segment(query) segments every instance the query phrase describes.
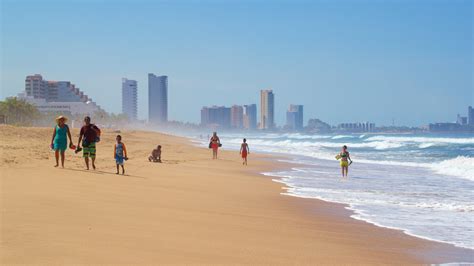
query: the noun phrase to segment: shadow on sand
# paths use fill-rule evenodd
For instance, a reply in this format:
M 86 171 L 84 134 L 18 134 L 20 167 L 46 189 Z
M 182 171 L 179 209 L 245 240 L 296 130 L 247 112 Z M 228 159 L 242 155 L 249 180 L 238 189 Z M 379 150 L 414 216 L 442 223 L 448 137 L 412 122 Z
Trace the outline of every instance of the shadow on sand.
M 146 177 L 139 176 L 126 174 L 125 175 L 117 174 L 113 172 L 108 172 L 97 170 L 76 169 L 70 168 L 64 168 L 61 170 L 65 170 L 82 172 L 95 174 L 104 175 L 104 174 L 122 176 L 131 177 L 145 179 L 149 179 Z

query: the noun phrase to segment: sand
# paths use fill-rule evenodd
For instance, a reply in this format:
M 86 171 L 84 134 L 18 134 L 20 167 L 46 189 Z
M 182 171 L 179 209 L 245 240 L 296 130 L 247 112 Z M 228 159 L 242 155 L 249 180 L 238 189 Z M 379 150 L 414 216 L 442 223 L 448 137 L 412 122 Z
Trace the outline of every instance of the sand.
M 0 205 L 1 211 L 0 264 L 189 264 L 333 264 L 350 263 L 361 264 L 392 263 L 396 264 L 456 261 L 472 257 L 472 253 L 446 245 L 423 240 L 408 236 L 399 231 L 381 228 L 349 218 L 350 213 L 341 205 L 281 195 L 282 185 L 258 173 L 286 166 L 277 163 L 268 156 L 250 154 L 248 167 L 242 166 L 239 154 L 234 151 L 221 151 L 219 161 L 211 160 L 211 153 L 208 149 L 195 147 L 186 139 L 157 133 L 133 131 L 121 132 L 131 158 L 126 163 L 126 175 L 116 175 L 113 157 L 113 146 L 116 133 L 111 130 L 105 131 L 98 146 L 97 170 L 86 171 L 81 157 L 68 150 L 66 154 L 66 169 L 53 168 L 54 154 L 48 150 L 52 129 L 0 126 L 1 162 Z M 147 158 L 152 148 L 158 144 L 163 145 L 163 163 L 149 163 Z M 73 131 L 73 139 L 77 141 L 78 129 Z

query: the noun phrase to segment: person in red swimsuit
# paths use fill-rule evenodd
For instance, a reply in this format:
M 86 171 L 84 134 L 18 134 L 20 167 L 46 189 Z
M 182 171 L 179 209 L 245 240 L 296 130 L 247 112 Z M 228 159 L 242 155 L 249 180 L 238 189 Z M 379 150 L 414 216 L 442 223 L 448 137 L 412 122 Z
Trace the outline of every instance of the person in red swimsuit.
M 213 154 L 213 159 L 217 159 L 218 151 L 218 149 L 221 145 L 219 137 L 218 137 L 216 132 L 214 132 L 213 135 L 210 140 L 210 148 L 212 148 Z
M 247 155 L 250 153 L 248 143 L 247 145 L 246 140 L 244 137 L 243 142 L 241 145 L 240 153 L 243 160 L 243 165 L 247 165 Z

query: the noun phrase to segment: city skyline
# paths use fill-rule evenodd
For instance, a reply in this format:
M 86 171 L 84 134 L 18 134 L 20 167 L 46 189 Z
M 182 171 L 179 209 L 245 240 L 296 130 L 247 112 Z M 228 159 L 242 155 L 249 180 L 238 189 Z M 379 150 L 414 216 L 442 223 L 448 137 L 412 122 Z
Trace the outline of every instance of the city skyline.
M 427 124 L 433 121 L 455 121 L 455 115 L 463 111 L 465 106 L 474 105 L 472 50 L 472 1 L 428 1 L 414 0 L 409 3 L 401 1 L 364 1 L 264 2 L 202 3 L 184 2 L 180 4 L 161 2 L 122 1 L 111 6 L 105 2 L 76 2 L 66 3 L 54 1 L 2 1 L 2 73 L 0 99 L 16 95 L 23 87 L 22 81 L 25 75 L 36 73 L 73 81 L 105 109 L 115 113 L 121 112 L 121 107 L 113 103 L 122 101 L 118 89 L 121 77 L 131 77 L 141 84 L 138 89 L 138 117 L 146 120 L 148 111 L 146 72 L 153 71 L 173 76 L 173 90 L 169 99 L 169 120 L 199 122 L 199 108 L 215 103 L 231 106 L 236 103 L 259 102 L 257 90 L 270 87 L 278 91 L 278 99 L 275 103 L 275 122 L 281 126 L 286 122 L 285 110 L 289 103 L 304 104 L 306 118 L 319 118 L 332 124 L 348 121 L 372 121 L 380 125 L 409 125 L 414 126 Z M 138 40 L 140 48 L 131 48 L 128 39 Z M 31 31 L 31 25 L 47 30 Z M 161 34 L 149 34 L 159 27 Z M 61 41 L 70 39 L 75 41 L 66 43 Z M 147 19 L 153 14 L 154 20 Z

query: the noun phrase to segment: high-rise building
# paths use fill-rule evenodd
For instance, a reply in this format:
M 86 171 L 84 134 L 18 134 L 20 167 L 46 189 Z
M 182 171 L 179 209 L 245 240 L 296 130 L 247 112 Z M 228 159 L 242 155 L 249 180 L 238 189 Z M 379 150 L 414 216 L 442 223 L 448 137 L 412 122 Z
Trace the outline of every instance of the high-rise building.
M 288 110 L 287 113 L 287 124 L 286 124 L 289 129 L 298 130 L 304 129 L 303 128 L 303 105 L 290 105 Z
M 468 125 L 474 125 L 474 108 L 471 107 L 473 106 L 469 106 L 468 109 L 468 120 L 467 118 Z
M 149 112 L 149 121 L 153 123 L 163 123 L 168 121 L 168 76 L 157 76 L 149 72 L 148 77 L 148 90 Z
M 260 114 L 260 129 L 272 129 L 275 127 L 274 118 L 274 95 L 272 90 L 261 90 L 260 101 L 261 99 L 260 106 L 261 107 Z
M 252 104 L 248 105 L 244 105 L 244 107 L 243 112 L 244 110 L 243 119 L 243 125 L 245 129 L 253 130 L 257 128 L 257 108 L 256 104 Z
M 467 125 L 467 117 L 464 117 L 459 114 L 458 113 L 456 123 L 460 125 Z
M 47 87 L 47 81 L 43 79 L 41 75 L 40 74 L 36 74 L 34 75 L 30 75 L 26 77 L 25 82 L 25 88 L 26 96 L 29 96 L 35 98 L 46 99 Z
M 137 81 L 135 80 L 130 80 L 126 78 L 122 78 L 122 113 L 128 116 L 128 118 L 132 120 L 136 120 L 137 118 Z
M 214 106 L 210 107 L 203 107 L 201 110 L 201 125 L 204 126 L 208 126 L 224 128 L 229 128 L 231 125 L 231 108 L 226 107 L 222 106 Z
M 233 105 L 231 108 L 231 127 L 236 129 L 240 129 L 243 128 L 243 107 L 238 105 Z

